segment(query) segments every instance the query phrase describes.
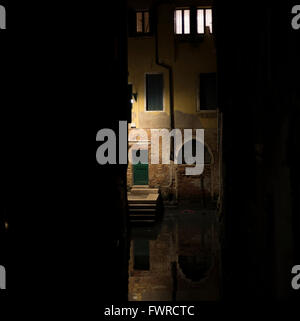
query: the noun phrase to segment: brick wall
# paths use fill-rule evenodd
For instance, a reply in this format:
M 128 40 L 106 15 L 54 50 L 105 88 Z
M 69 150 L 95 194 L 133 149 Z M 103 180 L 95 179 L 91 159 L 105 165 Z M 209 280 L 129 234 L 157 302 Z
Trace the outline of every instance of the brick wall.
M 206 164 L 204 172 L 202 175 L 189 176 L 185 175 L 185 167 L 189 165 L 179 165 L 175 164 L 171 161 L 170 165 L 167 164 L 151 164 L 151 134 L 150 129 L 145 129 L 149 138 L 148 152 L 149 170 L 149 187 L 159 187 L 164 201 L 178 201 L 187 199 L 212 198 L 217 198 L 219 191 L 219 160 L 217 148 L 217 135 L 216 130 L 210 130 L 205 132 L 205 139 L 206 145 L 211 154 L 212 164 Z M 129 190 L 133 184 L 133 172 L 131 163 L 129 164 L 127 172 L 127 186 Z M 162 151 L 162 147 L 160 143 L 159 153 L 160 151 L 160 163 L 161 163 Z M 134 142 L 129 142 L 129 146 L 130 148 Z

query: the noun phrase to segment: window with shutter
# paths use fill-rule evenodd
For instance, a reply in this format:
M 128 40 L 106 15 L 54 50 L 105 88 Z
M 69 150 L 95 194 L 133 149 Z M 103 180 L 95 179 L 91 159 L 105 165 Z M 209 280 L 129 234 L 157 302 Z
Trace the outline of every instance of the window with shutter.
M 200 88 L 200 110 L 213 110 L 217 109 L 217 98 L 216 77 L 216 73 L 203 73 L 201 74 L 200 75 L 200 82 L 199 80 Z
M 162 111 L 163 109 L 163 74 L 147 74 L 146 77 L 146 110 L 149 111 Z

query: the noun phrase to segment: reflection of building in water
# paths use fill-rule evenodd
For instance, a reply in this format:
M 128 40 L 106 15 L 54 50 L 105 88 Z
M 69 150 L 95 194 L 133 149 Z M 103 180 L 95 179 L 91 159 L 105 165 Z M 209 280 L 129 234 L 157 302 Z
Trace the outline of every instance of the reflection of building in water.
M 217 300 L 219 296 L 219 248 L 216 233 L 216 211 L 211 211 L 196 210 L 190 213 L 177 209 L 166 209 L 165 217 L 162 223 L 152 227 L 138 227 L 133 229 L 131 252 L 129 267 L 129 300 L 134 301 L 140 301 L 155 300 L 159 301 L 170 300 Z

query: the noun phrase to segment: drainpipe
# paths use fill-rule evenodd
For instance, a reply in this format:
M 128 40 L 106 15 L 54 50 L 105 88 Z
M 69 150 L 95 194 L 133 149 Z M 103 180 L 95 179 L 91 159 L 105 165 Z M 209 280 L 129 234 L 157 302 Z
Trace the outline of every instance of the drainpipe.
M 170 128 L 171 130 L 175 128 L 174 107 L 174 98 L 173 77 L 173 71 L 172 66 L 169 65 L 164 63 L 160 62 L 159 56 L 158 41 L 158 5 L 157 3 L 155 7 L 157 20 L 156 22 L 155 31 L 155 61 L 157 65 L 162 67 L 168 70 L 169 78 L 169 91 L 170 111 Z
M 154 29 L 155 45 L 155 61 L 156 65 L 160 66 L 168 70 L 169 80 L 169 91 L 170 113 L 170 130 L 173 130 L 175 127 L 174 106 L 174 98 L 173 77 L 173 71 L 172 66 L 169 65 L 160 61 L 159 56 L 158 34 L 158 9 L 159 5 L 160 4 L 156 3 L 155 8 L 156 21 L 156 25 Z M 172 186 L 173 178 L 173 164 L 170 164 L 170 181 L 168 185 L 166 186 L 160 186 L 163 188 L 168 188 Z M 174 143 L 172 139 L 171 146 L 171 154 L 173 154 L 173 160 L 174 158 Z M 176 198 L 177 200 L 177 196 L 175 196 Z

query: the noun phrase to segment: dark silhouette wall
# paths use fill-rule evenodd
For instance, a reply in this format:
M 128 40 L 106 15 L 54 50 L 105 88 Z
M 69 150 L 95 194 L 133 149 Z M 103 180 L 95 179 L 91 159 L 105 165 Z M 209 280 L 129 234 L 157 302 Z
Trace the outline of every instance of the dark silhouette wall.
M 224 210 L 221 217 L 224 229 L 223 240 L 223 277 L 224 287 L 223 298 L 228 299 L 292 299 L 300 295 L 291 288 L 291 267 L 300 262 L 299 233 L 300 228 L 299 213 L 299 142 L 299 119 L 300 95 L 299 80 L 300 32 L 291 29 L 291 13 L 292 3 L 288 1 L 254 6 L 249 2 L 243 2 L 243 7 L 221 1 L 216 1 L 216 33 L 219 79 L 218 78 L 219 105 L 224 117 L 223 148 Z
M 97 265 L 100 278 L 100 283 L 94 283 L 100 285 L 104 298 L 107 302 L 126 301 L 128 290 L 128 266 L 129 252 L 128 243 L 126 171 L 128 165 L 100 165 L 96 163 L 94 206 L 94 218 L 98 225 L 96 243 L 100 247 L 95 246 L 95 259 L 99 261 Z M 99 22 L 98 40 L 100 45 L 96 50 L 98 55 L 97 64 L 95 70 L 95 92 L 98 96 L 96 100 L 98 105 L 93 106 L 95 113 L 95 127 L 96 133 L 103 128 L 113 129 L 117 135 L 117 147 L 118 145 L 119 120 L 129 120 L 129 103 L 127 91 L 127 79 L 128 75 L 127 60 L 127 38 L 126 1 L 120 0 L 105 4 L 104 11 L 109 15 Z M 96 148 L 101 144 L 97 142 Z

